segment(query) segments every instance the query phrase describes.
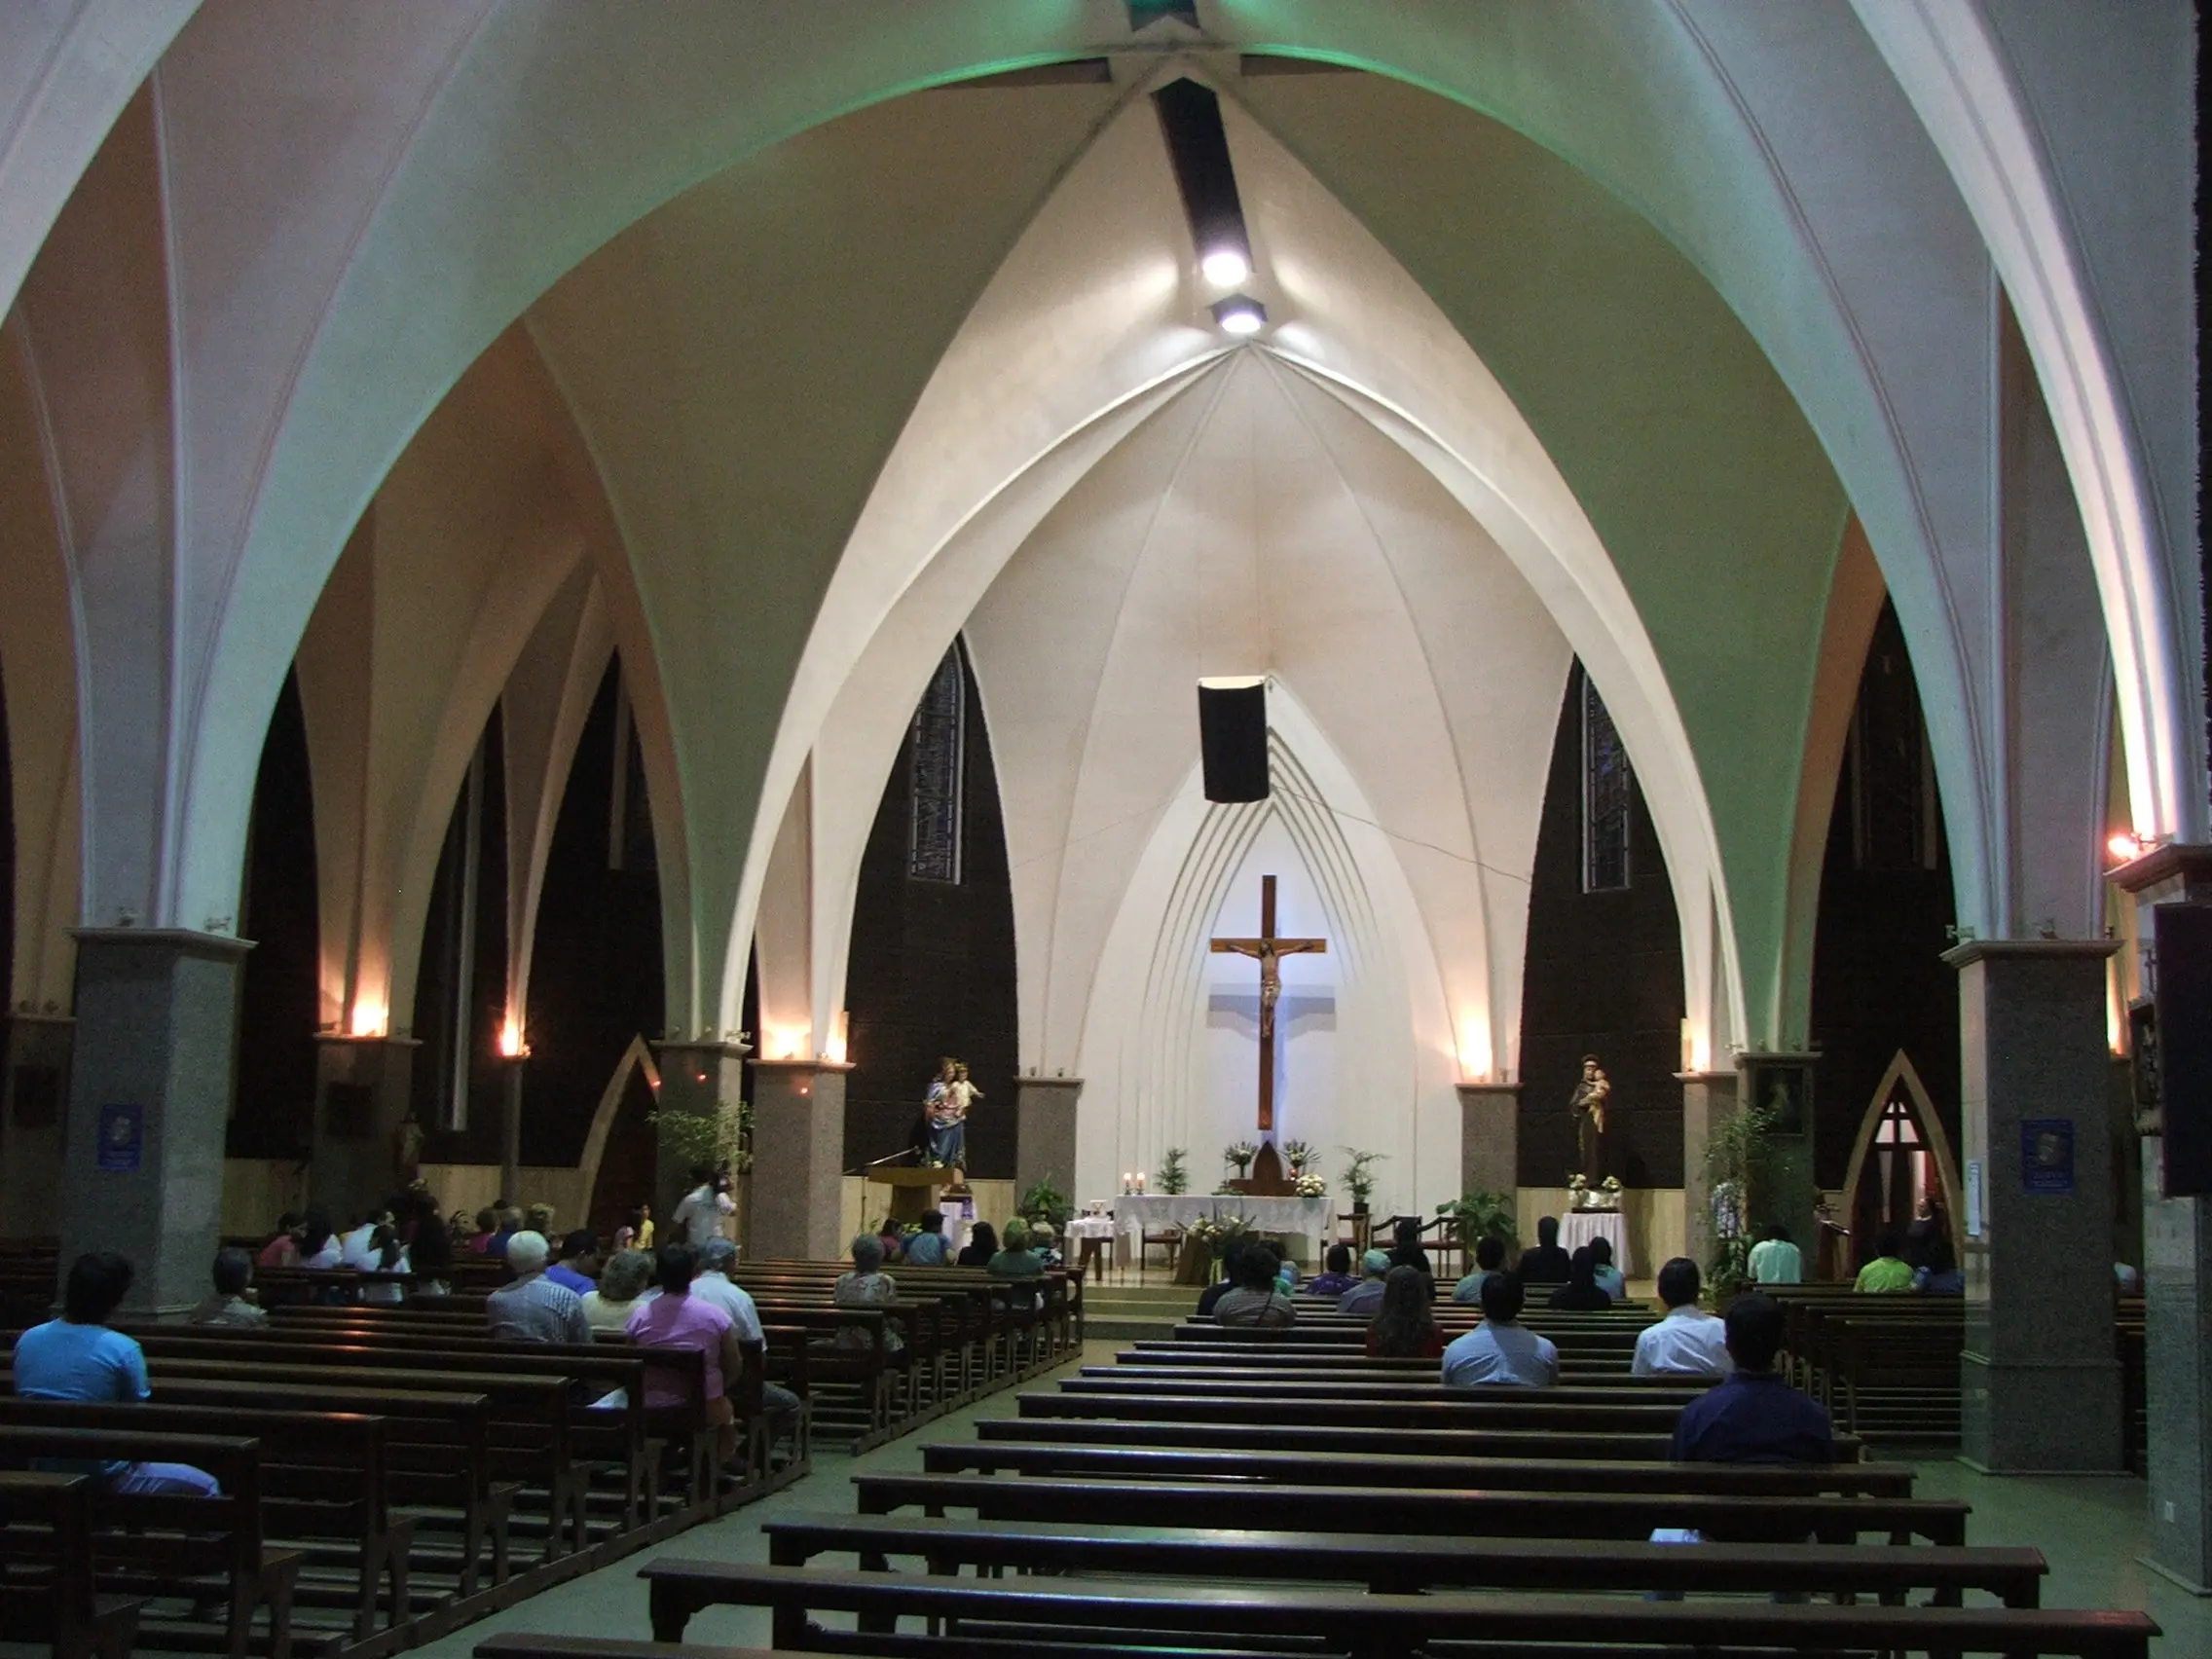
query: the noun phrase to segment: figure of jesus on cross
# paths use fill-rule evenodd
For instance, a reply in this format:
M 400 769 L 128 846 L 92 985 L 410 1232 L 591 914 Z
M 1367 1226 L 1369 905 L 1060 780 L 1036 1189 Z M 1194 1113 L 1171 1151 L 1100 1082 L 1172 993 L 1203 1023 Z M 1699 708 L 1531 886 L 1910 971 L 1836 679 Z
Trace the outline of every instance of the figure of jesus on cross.
M 1288 954 L 1327 953 L 1327 940 L 1317 938 L 1281 938 L 1276 936 L 1276 877 L 1272 874 L 1263 875 L 1260 937 L 1216 939 L 1209 940 L 1212 954 L 1237 954 L 1258 959 L 1261 977 L 1261 1006 L 1259 1035 L 1258 1129 L 1264 1133 L 1273 1131 L 1274 1084 L 1273 1065 L 1275 1007 L 1280 995 L 1279 958 Z

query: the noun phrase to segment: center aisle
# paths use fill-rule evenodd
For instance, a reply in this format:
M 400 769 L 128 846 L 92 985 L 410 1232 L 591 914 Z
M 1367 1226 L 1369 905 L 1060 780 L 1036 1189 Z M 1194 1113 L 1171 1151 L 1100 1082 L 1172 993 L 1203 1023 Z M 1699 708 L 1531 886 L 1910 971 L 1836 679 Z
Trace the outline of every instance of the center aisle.
M 952 1437 L 972 1438 L 975 1421 L 1017 1416 L 1019 1390 L 1008 1388 L 930 1423 L 925 1429 L 853 1457 L 817 1442 L 813 1472 L 786 1490 L 494 1614 L 411 1651 L 439 1659 L 467 1659 L 477 1644 L 501 1630 L 533 1631 L 637 1641 L 649 1635 L 647 1588 L 637 1574 L 645 1564 L 663 1555 L 765 1565 L 769 1553 L 761 1524 L 786 1513 L 852 1510 L 854 1474 L 921 1472 L 923 1443 Z M 688 1643 L 768 1647 L 771 1614 L 765 1609 L 717 1605 L 695 1615 L 685 1636 Z M 1024 1386 L 1050 1386 L 1054 1380 L 1077 1375 L 1085 1364 L 1111 1364 L 1122 1342 L 1093 1337 L 1079 1357 Z

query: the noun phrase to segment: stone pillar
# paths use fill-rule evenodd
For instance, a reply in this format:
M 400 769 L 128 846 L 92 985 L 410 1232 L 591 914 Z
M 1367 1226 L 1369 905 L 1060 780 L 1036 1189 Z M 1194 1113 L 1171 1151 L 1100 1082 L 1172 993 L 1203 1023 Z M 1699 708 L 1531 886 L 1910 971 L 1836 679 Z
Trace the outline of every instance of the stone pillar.
M 336 1225 L 344 1226 L 393 1193 L 400 1181 L 400 1126 L 410 1111 L 415 1051 L 420 1046 L 415 1038 L 354 1037 L 326 1032 L 317 1038 L 316 1106 L 313 1119 L 309 1191 L 311 1202 L 327 1211 Z
M 2120 1378 L 2111 1328 L 2112 1144 L 2107 1114 L 2106 964 L 2117 942 L 2039 940 L 1967 942 L 1944 954 L 1961 977 L 1962 1146 L 1970 1206 L 1966 1257 L 1966 1349 L 1962 1364 L 1962 1460 L 1986 1471 L 2103 1471 L 2123 1466 Z M 1981 1193 L 1980 1215 L 1971 1214 L 1976 1185 Z
M 1686 1255 L 1698 1264 L 1702 1272 L 1710 1272 L 1717 1248 L 1711 1204 L 1712 1182 L 1707 1171 L 1706 1149 L 1712 1133 L 1733 1117 L 1737 1109 L 1737 1072 L 1730 1070 L 1676 1073 L 1683 1091 L 1683 1172 Z M 1810 1261 L 1811 1241 L 1799 1240 Z
M 1015 1174 L 1016 1196 L 1047 1180 L 1074 1204 L 1084 1197 L 1076 1192 L 1076 1112 L 1083 1085 L 1082 1078 L 1026 1076 L 1017 1078 L 1015 1099 L 1017 1146 Z
M 2143 1202 L 2150 1550 L 2146 1564 L 2198 1595 L 2212 1593 L 2212 1198 L 2164 1196 L 2161 1140 L 2148 1133 L 2140 1144 Z M 2212 845 L 2168 845 L 2147 854 L 2113 873 L 2113 881 L 2131 897 L 2136 908 L 2137 984 L 2153 984 L 2151 907 L 2164 903 L 2212 903 Z
M 845 1081 L 851 1064 L 818 1059 L 755 1061 L 753 1214 L 747 1218 L 751 1256 L 763 1260 L 776 1258 L 841 1259 L 847 1240 L 840 1237 L 844 1134 Z
M 78 929 L 75 1006 L 78 1035 L 73 1057 L 61 1182 L 61 1259 L 64 1264 L 89 1249 L 116 1249 L 132 1263 L 136 1275 L 124 1309 L 132 1314 L 182 1312 L 203 1298 L 219 1230 L 227 1120 L 233 1089 L 240 969 L 249 941 L 187 930 Z
M 1518 1120 L 1521 1086 L 1514 1084 L 1462 1083 L 1456 1086 L 1461 1111 L 1459 1194 L 1480 1191 L 1499 1193 L 1512 1199 L 1518 1191 Z
M 49 1237 L 59 1233 L 63 1132 L 75 1021 L 69 1014 L 21 1011 L 5 1016 L 0 1077 L 0 1237 Z
M 744 1062 L 751 1046 L 739 1041 L 671 1040 L 654 1045 L 660 1081 L 654 1104 L 656 1115 L 683 1114 L 712 1117 L 720 1102 L 734 1103 L 744 1098 Z M 664 1138 L 658 1142 L 652 1202 L 657 1235 L 663 1241 L 676 1241 L 670 1229 L 675 1210 L 689 1188 L 687 1160 L 669 1150 Z M 740 1216 L 741 1227 L 749 1218 Z
M 520 1202 L 521 1181 L 521 1127 L 523 1113 L 525 1072 L 530 1052 L 527 1048 L 516 1053 L 499 1055 L 499 1067 L 501 1078 L 501 1192 L 513 1200 Z M 585 1194 L 583 1200 L 585 1208 L 589 1209 L 590 1194 Z

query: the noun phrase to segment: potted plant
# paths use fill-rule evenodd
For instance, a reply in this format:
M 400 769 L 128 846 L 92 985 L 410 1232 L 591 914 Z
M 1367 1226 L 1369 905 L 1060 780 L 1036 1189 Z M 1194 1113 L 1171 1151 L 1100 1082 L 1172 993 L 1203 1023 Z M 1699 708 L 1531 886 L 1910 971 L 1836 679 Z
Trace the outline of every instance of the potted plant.
M 1516 1204 L 1513 1196 L 1496 1192 L 1477 1190 L 1466 1193 L 1438 1206 L 1437 1214 L 1450 1220 L 1461 1245 L 1470 1251 L 1482 1238 L 1494 1237 L 1510 1252 L 1518 1243 Z
M 1022 1194 L 1016 1205 L 1017 1213 L 1025 1219 L 1048 1221 L 1059 1233 L 1064 1233 L 1073 1212 L 1071 1203 L 1047 1178 L 1038 1182 Z
M 1239 1141 L 1229 1145 L 1223 1149 L 1224 1161 L 1235 1167 L 1238 1180 L 1248 1176 L 1249 1167 L 1257 1156 L 1258 1148 L 1248 1141 Z
M 1352 1214 L 1366 1215 L 1377 1182 L 1374 1165 L 1384 1160 L 1387 1155 L 1346 1147 L 1347 1161 L 1342 1176 L 1343 1185 L 1352 1200 Z
M 1714 1247 L 1706 1281 L 1715 1305 L 1722 1308 L 1752 1283 L 1749 1270 L 1750 1217 L 1770 1173 L 1772 1147 L 1769 1138 L 1777 1116 L 1771 1106 L 1751 1105 L 1724 1120 L 1712 1130 L 1705 1151 L 1706 1171 L 1710 1184 Z
M 1158 1190 L 1165 1196 L 1181 1196 L 1187 1192 L 1189 1183 L 1186 1148 L 1172 1147 L 1165 1151 L 1156 1176 Z

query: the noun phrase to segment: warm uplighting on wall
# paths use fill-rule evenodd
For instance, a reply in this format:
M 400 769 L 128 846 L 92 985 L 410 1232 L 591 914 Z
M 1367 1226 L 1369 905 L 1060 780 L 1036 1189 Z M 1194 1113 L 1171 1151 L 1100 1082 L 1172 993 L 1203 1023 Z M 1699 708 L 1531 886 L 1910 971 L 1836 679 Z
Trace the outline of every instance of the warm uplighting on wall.
M 843 1064 L 847 1060 L 849 1014 L 848 1011 L 840 1011 L 835 1017 L 830 1036 L 824 1051 L 824 1058 L 835 1064 Z
M 362 1000 L 354 1004 L 349 1029 L 351 1036 L 358 1038 L 376 1038 L 386 1035 L 388 1023 L 388 1008 L 381 1002 Z
M 779 1026 L 767 1028 L 767 1058 L 774 1060 L 793 1060 L 807 1057 L 810 1046 L 811 1030 L 802 1026 Z
M 2115 864 L 2125 864 L 2138 858 L 2151 849 L 2153 843 L 2147 842 L 2130 831 L 2122 830 L 2116 832 L 2109 837 L 2107 844 L 2108 853 Z
M 1492 1082 L 1494 1058 L 1487 1014 L 1478 1013 L 1463 1016 L 1459 1024 L 1458 1042 L 1460 1065 L 1463 1079 L 1471 1084 Z
M 525 1057 L 529 1052 L 518 1017 L 509 1016 L 503 1025 L 498 1038 L 498 1051 L 503 1057 L 514 1058 Z
M 1696 1027 L 1690 1018 L 1684 1017 L 1680 1022 L 1680 1070 L 1684 1073 L 1704 1073 L 1712 1070 L 1712 1059 L 1710 1035 Z

